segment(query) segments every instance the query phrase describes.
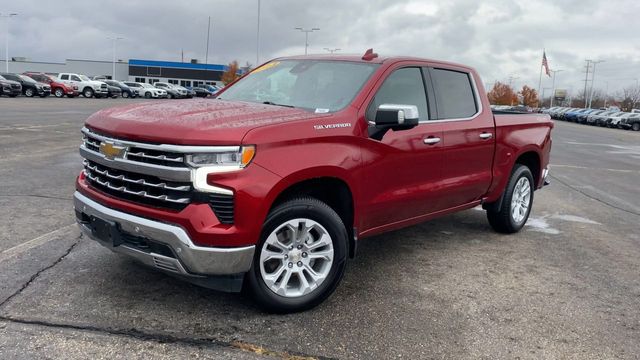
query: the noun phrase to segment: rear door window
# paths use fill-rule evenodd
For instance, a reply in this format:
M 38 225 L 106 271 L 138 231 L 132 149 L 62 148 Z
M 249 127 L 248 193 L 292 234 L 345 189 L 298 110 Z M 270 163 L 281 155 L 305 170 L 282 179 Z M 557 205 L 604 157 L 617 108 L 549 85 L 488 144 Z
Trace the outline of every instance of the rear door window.
M 432 81 L 437 104 L 438 119 L 455 119 L 473 117 L 478 111 L 478 106 L 477 101 L 469 73 L 445 69 L 433 68 L 431 72 Z

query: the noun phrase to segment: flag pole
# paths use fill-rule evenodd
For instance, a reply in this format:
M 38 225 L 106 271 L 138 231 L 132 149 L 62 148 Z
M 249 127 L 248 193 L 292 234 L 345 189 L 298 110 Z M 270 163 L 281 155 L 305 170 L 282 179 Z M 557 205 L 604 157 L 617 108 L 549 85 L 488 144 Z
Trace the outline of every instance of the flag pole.
M 540 97 L 541 91 L 541 84 L 543 65 L 541 60 L 540 67 L 539 81 L 538 88 L 538 94 Z M 544 101 L 544 99 L 540 99 L 540 105 L 542 105 Z M 545 49 L 543 49 L 543 56 L 544 58 L 545 50 Z

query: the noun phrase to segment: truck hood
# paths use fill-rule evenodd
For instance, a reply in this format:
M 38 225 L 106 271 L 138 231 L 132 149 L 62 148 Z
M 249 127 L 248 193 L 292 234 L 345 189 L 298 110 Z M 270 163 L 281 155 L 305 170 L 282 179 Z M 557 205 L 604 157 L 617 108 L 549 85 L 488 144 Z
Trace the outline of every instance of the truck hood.
M 213 99 L 196 99 L 192 100 L 145 103 L 101 110 L 87 119 L 86 126 L 94 131 L 110 136 L 134 141 L 186 145 L 238 145 L 249 130 L 258 127 L 292 121 L 309 119 L 327 116 L 313 113 L 299 109 L 246 102 L 236 102 Z

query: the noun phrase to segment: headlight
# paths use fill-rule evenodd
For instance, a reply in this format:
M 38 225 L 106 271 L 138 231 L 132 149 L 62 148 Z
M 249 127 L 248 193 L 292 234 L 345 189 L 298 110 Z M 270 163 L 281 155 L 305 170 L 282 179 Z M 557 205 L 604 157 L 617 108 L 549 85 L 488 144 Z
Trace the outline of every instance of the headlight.
M 187 163 L 194 167 L 219 167 L 222 169 L 226 169 L 231 170 L 244 168 L 251 162 L 255 155 L 255 146 L 250 145 L 248 146 L 242 146 L 237 150 L 225 152 L 203 153 L 188 155 L 187 158 Z

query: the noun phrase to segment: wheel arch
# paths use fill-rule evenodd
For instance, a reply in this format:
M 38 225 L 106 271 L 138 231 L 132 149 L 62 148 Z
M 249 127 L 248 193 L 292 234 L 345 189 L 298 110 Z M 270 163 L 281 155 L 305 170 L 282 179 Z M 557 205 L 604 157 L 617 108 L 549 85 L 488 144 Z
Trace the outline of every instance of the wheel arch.
M 340 175 L 335 172 L 317 169 L 308 169 L 284 178 L 273 188 L 267 198 L 266 214 L 280 204 L 290 199 L 302 196 L 308 196 L 319 200 L 325 203 L 335 211 L 339 215 L 345 226 L 349 239 L 349 253 L 350 257 L 354 257 L 356 248 L 356 239 L 357 233 L 354 228 L 356 221 L 356 213 L 355 198 L 352 186 L 346 177 Z

